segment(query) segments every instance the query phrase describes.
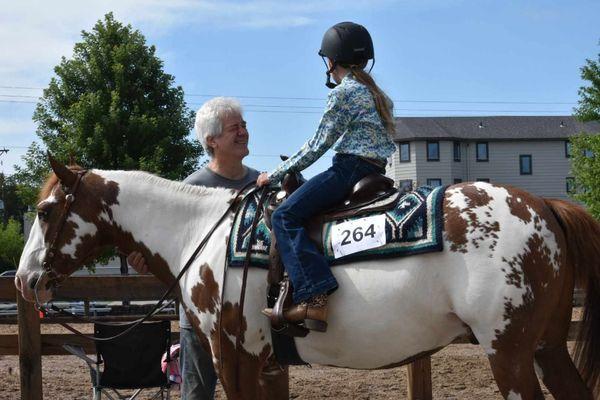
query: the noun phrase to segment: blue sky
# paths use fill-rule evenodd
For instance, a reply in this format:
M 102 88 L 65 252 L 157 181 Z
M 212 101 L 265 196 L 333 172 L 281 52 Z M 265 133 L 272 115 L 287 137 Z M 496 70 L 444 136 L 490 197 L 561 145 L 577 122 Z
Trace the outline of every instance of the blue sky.
M 53 74 L 52 69 L 63 56 L 69 57 L 74 43 L 79 40 L 81 30 L 89 30 L 107 11 L 113 11 L 117 19 L 141 30 L 149 44 L 155 45 L 167 72 L 175 76 L 177 84 L 183 87 L 190 108 L 196 109 L 212 95 L 238 96 L 245 108 L 251 137 L 247 164 L 261 170 L 270 170 L 277 164 L 277 154 L 292 154 L 315 131 L 328 90 L 324 85 L 324 67 L 317 53 L 324 30 L 336 23 L 349 20 L 363 24 L 370 30 L 375 43 L 376 63 L 373 74 L 379 84 L 395 100 L 396 116 L 457 115 L 569 115 L 578 100 L 577 90 L 582 84 L 578 71 L 587 58 L 596 59 L 600 49 L 600 1 L 567 1 L 415 0 L 331 1 L 311 0 L 298 1 L 134 0 L 107 0 L 102 1 L 25 1 L 4 3 L 0 19 L 0 121 L 0 148 L 7 147 L 10 153 L 0 156 L 0 171 L 10 174 L 30 143 L 37 139 L 31 117 L 36 99 Z M 327 167 L 331 159 L 326 157 L 307 170 L 307 177 Z

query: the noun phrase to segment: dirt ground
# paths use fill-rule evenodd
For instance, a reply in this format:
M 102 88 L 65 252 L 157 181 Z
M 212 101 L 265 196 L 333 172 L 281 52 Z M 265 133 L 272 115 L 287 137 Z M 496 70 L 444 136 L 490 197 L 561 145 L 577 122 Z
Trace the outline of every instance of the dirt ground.
M 406 398 L 407 390 L 406 367 L 374 371 L 364 371 L 317 366 L 291 368 L 291 398 L 303 400 L 338 399 L 375 399 L 385 400 Z M 432 379 L 434 399 L 459 400 L 502 399 L 492 376 L 487 359 L 479 346 L 471 345 L 451 345 L 432 356 Z M 87 366 L 80 360 L 72 356 L 43 356 L 43 391 L 45 399 L 91 399 L 91 385 Z M 0 400 L 8 400 L 19 399 L 19 364 L 17 356 L 1 356 L 0 363 Z M 42 332 L 51 333 L 63 332 L 60 327 L 51 325 L 42 325 Z M 17 326 L 0 326 L 0 334 L 17 333 Z M 222 400 L 226 399 L 220 386 L 217 389 L 216 399 Z M 547 400 L 553 398 L 542 385 Z M 176 391 L 172 399 L 180 399 L 179 395 Z

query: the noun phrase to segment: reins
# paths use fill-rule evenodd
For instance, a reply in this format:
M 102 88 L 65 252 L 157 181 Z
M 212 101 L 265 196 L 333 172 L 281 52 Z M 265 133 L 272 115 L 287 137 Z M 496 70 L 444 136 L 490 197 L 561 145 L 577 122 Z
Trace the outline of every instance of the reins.
M 238 328 L 235 347 L 236 351 L 236 361 L 235 370 L 236 390 L 240 391 L 240 375 L 239 371 L 240 367 L 240 351 L 243 320 L 243 315 L 245 299 L 245 295 L 247 283 L 248 271 L 251 259 L 252 247 L 256 234 L 256 228 L 261 214 L 261 207 L 264 202 L 269 187 L 264 186 L 261 191 L 261 192 L 251 226 L 249 240 L 244 262 L 243 271 L 242 284 L 240 292 L 239 309 Z
M 154 307 L 144 317 L 130 322 L 131 326 L 118 334 L 107 338 L 100 338 L 85 334 L 74 328 L 66 323 L 59 322 L 60 325 L 75 334 L 97 342 L 104 342 L 116 339 L 130 332 L 142 323 L 146 321 L 169 304 L 162 305 L 167 298 L 178 284 L 180 280 L 189 268 L 199 253 L 204 247 L 216 229 L 223 221 L 229 213 L 238 203 L 237 201 L 246 189 L 256 182 L 251 182 L 238 191 L 226 210 L 215 224 L 211 228 L 192 254 L 173 282 Z M 49 254 L 52 261 L 55 253 L 52 249 L 66 220 L 71 205 L 75 200 L 75 194 L 82 176 L 86 173 L 83 170 L 78 176 L 73 189 L 67 196 L 72 195 L 63 208 L 62 220 L 51 244 Z M 62 274 L 57 274 L 52 270 L 51 263 L 45 260 L 43 265 L 46 265 L 43 272 L 38 279 L 35 286 L 36 308 L 46 316 L 48 309 L 39 303 L 37 294 L 38 286 L 46 274 L 53 274 L 52 281 L 67 278 Z M 83 320 L 83 318 L 52 305 L 51 304 L 50 309 Z M 250 195 L 259 189 L 257 188 L 247 193 L 245 197 Z M 122 326 L 130 323 L 106 324 L 109 325 L 117 325 Z M 94 322 L 90 320 L 88 322 Z

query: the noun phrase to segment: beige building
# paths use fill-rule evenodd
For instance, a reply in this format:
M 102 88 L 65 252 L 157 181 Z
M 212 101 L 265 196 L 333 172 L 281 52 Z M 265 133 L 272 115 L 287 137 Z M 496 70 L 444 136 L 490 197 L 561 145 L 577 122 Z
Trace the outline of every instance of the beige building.
M 401 117 L 396 119 L 397 125 L 394 140 L 398 148 L 388 167 L 388 173 L 400 187 L 428 185 L 445 185 L 469 181 L 487 181 L 517 186 L 540 196 L 567 199 L 572 183 L 570 171 L 570 148 L 568 138 L 581 132 L 600 134 L 600 122 L 580 123 L 570 116 L 494 116 L 490 117 Z

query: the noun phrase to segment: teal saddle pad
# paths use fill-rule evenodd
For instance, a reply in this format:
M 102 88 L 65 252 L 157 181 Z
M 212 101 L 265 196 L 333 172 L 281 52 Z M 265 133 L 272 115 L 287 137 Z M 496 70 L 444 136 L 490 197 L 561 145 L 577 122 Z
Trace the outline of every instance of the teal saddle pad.
M 366 259 L 407 256 L 429 252 L 439 251 L 443 249 L 442 233 L 443 229 L 443 198 L 446 187 L 434 187 L 423 186 L 405 194 L 396 201 L 393 208 L 383 211 L 366 212 L 354 217 L 325 222 L 322 228 L 322 246 L 325 256 L 330 264 L 339 264 Z M 381 214 L 385 215 L 385 245 L 362 251 L 339 258 L 335 258 L 331 242 L 332 230 L 335 225 L 348 221 Z M 228 255 L 229 265 L 234 267 L 243 266 L 250 239 L 250 231 L 260 194 L 255 193 L 248 196 L 239 209 L 234 219 L 228 247 Z M 252 245 L 251 260 L 251 266 L 268 268 L 269 262 L 269 252 L 271 244 L 270 235 L 270 230 L 263 220 L 261 215 Z M 262 213 L 262 209 L 257 212 Z

